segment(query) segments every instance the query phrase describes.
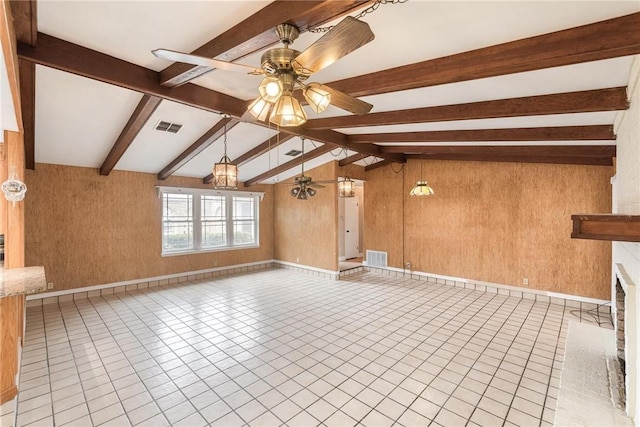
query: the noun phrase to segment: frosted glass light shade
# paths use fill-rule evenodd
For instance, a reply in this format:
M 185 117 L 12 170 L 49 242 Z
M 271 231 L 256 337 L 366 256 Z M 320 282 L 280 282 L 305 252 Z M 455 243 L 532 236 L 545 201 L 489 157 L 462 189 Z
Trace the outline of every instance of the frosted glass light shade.
M 270 119 L 271 122 L 281 127 L 291 127 L 303 125 L 307 120 L 306 115 L 299 102 L 290 95 L 283 95 L 278 100 L 273 109 Z
M 283 92 L 283 85 L 279 78 L 272 77 L 265 77 L 259 87 L 260 97 L 265 101 L 272 103 L 276 102 L 279 99 Z
M 216 189 L 237 189 L 237 181 L 238 169 L 237 165 L 231 163 L 229 158 L 225 155 L 220 161 L 219 163 L 215 163 L 213 169 L 213 184 Z
M 326 110 L 330 103 L 331 97 L 330 93 L 322 88 L 322 86 L 318 83 L 311 83 L 304 89 L 304 96 L 308 103 L 311 108 L 317 113 L 321 113 Z
M 13 202 L 14 207 L 15 203 L 23 200 L 27 191 L 27 187 L 25 183 L 20 180 L 17 174 L 15 165 L 10 165 L 10 171 L 9 175 L 8 180 L 1 184 L 1 188 L 5 196 L 6 200 Z
M 411 190 L 410 195 L 413 196 L 426 196 L 433 195 L 434 193 L 433 189 L 429 186 L 428 187 L 427 181 L 420 181 L 420 180 L 416 182 L 416 186 Z
M 261 121 L 266 121 L 268 117 L 271 108 L 273 104 L 266 101 L 260 97 L 258 97 L 249 105 L 248 110 L 252 116 Z

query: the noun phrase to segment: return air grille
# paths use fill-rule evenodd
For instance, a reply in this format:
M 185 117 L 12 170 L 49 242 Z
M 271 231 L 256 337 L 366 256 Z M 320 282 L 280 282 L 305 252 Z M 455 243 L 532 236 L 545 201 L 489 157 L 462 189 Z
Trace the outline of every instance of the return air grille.
M 368 250 L 366 252 L 366 265 L 376 267 L 387 267 L 387 252 Z
M 176 133 L 181 129 L 183 125 L 179 124 L 172 123 L 164 121 L 159 121 L 157 125 L 155 127 L 156 130 L 163 131 L 171 133 Z

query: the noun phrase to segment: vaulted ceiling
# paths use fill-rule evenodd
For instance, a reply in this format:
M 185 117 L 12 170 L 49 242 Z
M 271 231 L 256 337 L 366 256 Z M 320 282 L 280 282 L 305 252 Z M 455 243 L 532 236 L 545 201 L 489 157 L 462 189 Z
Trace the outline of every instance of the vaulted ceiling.
M 116 169 L 154 173 L 162 180 L 173 174 L 208 179 L 212 164 L 222 157 L 225 131 L 229 157 L 240 164 L 240 180 L 249 185 L 260 182 L 272 183 L 299 174 L 301 158 L 285 155 L 292 149 L 301 149 L 301 136 L 305 136 L 305 168 L 338 159 L 342 165 L 354 162 L 369 169 L 411 158 L 602 165 L 611 165 L 616 146 L 613 124 L 617 112 L 628 108 L 626 88 L 634 56 L 640 52 L 640 1 L 410 1 L 398 4 L 383 4 L 363 17 L 376 36 L 373 41 L 317 73 L 310 78 L 374 104 L 373 112 L 358 116 L 333 107 L 318 115 L 307 109 L 308 122 L 300 127 L 276 129 L 273 125 L 246 121 L 246 107 L 256 96 L 261 77 L 166 61 L 152 56 L 151 50 L 161 47 L 259 67 L 261 53 L 279 43 L 273 27 L 284 22 L 295 24 L 302 34 L 291 46 L 300 52 L 322 36 L 308 29 L 330 25 L 373 5 L 374 1 L 93 1 L 11 1 L 19 53 L 27 168 L 39 162 L 98 168 L 103 176 Z M 154 130 L 159 121 L 183 125 L 178 134 Z

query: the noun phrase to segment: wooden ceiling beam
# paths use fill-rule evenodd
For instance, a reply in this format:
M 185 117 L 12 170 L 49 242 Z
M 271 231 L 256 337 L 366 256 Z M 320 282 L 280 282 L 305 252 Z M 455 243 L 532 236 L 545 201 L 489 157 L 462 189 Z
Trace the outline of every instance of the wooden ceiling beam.
M 640 54 L 640 12 L 590 24 L 465 52 L 332 82 L 327 85 L 356 97 L 373 95 L 484 78 L 556 67 L 631 55 Z
M 332 144 L 325 144 L 304 154 L 304 156 L 300 156 L 292 160 L 254 177 L 244 182 L 245 187 L 248 187 L 269 178 L 293 168 L 303 163 L 303 161 L 308 161 L 325 154 L 338 147 Z
M 423 154 L 408 156 L 408 159 L 443 160 L 464 161 L 495 162 L 535 163 L 559 164 L 572 165 L 607 166 L 613 166 L 613 159 L 610 157 L 570 156 L 518 156 L 498 155 L 486 154 L 488 155 L 476 154 Z
M 485 129 L 408 132 L 369 134 L 356 134 L 348 136 L 348 141 L 355 143 L 410 143 L 443 142 L 528 141 L 556 141 L 615 140 L 612 125 L 592 125 L 586 126 L 541 127 L 527 128 Z
M 225 117 L 218 122 L 175 159 L 166 166 L 163 170 L 158 173 L 158 180 L 164 180 L 170 176 L 212 144 L 214 142 L 239 123 L 238 119 Z
M 363 159 L 367 157 L 369 157 L 369 155 L 361 153 L 356 153 L 343 159 L 339 161 L 339 166 L 346 166 L 353 163 Z
M 261 143 L 257 146 L 234 159 L 233 162 L 239 166 L 240 166 L 268 152 L 271 148 L 275 148 L 279 144 L 283 143 L 293 138 L 296 135 L 284 134 L 286 135 L 280 134 L 274 136 Z M 213 174 L 210 174 L 203 178 L 203 184 L 210 184 L 213 180 Z
M 301 127 L 291 127 L 289 128 L 280 128 L 281 132 L 297 135 L 320 142 L 332 144 L 336 146 L 345 148 L 365 154 L 369 156 L 375 156 L 402 163 L 406 160 L 401 154 L 393 153 L 385 153 L 381 151 L 380 147 L 374 144 L 362 143 L 350 143 L 346 134 L 327 129 L 318 130 L 308 129 Z
M 20 92 L 25 158 L 25 168 L 31 170 L 35 169 L 35 86 L 36 82 L 35 78 L 35 64 L 19 59 L 18 62 L 20 81 Z M 35 46 L 37 39 L 37 1 L 33 0 L 23 0 L 19 1 L 13 0 L 9 2 L 14 26 L 14 30 L 17 42 L 23 43 L 31 46 Z
M 394 163 L 393 161 L 389 160 L 381 160 L 383 161 L 379 161 L 370 165 L 365 166 L 365 172 L 366 172 L 385 166 Z
M 310 120 L 305 123 L 304 128 L 309 130 L 390 125 L 448 121 L 527 116 L 625 110 L 629 108 L 629 102 L 627 98 L 626 87 L 611 88 L 574 92 L 506 99 L 459 104 L 399 110 L 348 116 L 330 117 Z
M 372 0 L 348 1 L 342 0 L 302 1 L 278 0 L 269 4 L 259 11 L 198 48 L 191 53 L 197 55 L 232 62 L 280 42 L 275 32 L 275 26 L 285 22 L 296 26 L 301 33 L 335 19 L 373 2 Z M 170 87 L 178 86 L 213 70 L 213 68 L 180 63 L 175 63 L 161 71 L 160 84 Z
M 247 102 L 194 84 L 187 84 L 174 88 L 165 87 L 159 84 L 159 73 L 154 71 L 84 47 L 38 32 L 38 44 L 34 47 L 19 42 L 18 47 L 18 54 L 20 58 L 35 63 L 114 85 L 188 105 L 194 107 L 214 112 L 220 112 L 239 117 L 246 111 Z
M 126 124 L 100 168 L 100 175 L 108 176 L 129 147 L 137 135 L 159 105 L 162 99 L 157 97 L 145 94 L 135 109 L 132 115 Z
M 616 156 L 616 145 L 610 145 L 552 146 L 543 145 L 535 146 L 421 146 L 386 146 L 382 147 L 383 151 L 394 152 L 400 152 L 406 155 L 438 155 L 445 154 L 510 156 L 565 156 L 574 157 L 578 156 L 583 157 L 607 157 L 611 158 Z

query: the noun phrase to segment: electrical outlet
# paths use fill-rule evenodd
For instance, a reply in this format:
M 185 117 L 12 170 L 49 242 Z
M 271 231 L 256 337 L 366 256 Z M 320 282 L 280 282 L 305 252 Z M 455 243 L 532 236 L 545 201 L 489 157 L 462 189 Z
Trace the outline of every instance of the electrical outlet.
M 297 263 L 301 262 L 300 261 L 300 257 L 297 257 L 296 260 Z
M 406 262 L 405 265 L 405 269 L 410 270 L 411 268 L 411 264 L 410 262 Z
M 54 282 L 48 282 L 47 285 L 47 289 L 53 289 L 54 285 Z
M 523 285 L 528 285 L 529 283 L 529 279 L 527 278 L 523 278 Z
M 218 260 L 214 260 L 213 262 L 213 266 L 216 267 L 218 267 Z

